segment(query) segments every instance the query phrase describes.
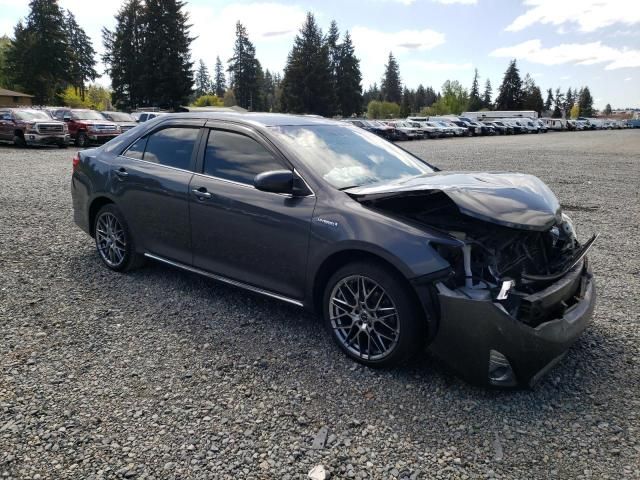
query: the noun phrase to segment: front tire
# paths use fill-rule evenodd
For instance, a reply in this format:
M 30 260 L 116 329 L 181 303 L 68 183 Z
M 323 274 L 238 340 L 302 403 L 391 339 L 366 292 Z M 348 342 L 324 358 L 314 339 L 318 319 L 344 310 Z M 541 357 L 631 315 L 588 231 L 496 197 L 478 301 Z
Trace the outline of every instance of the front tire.
M 80 147 L 81 148 L 85 148 L 89 145 L 89 140 L 85 132 L 79 132 L 76 139 L 76 146 Z
M 142 257 L 136 252 L 134 241 L 127 223 L 119 209 L 113 204 L 107 204 L 100 209 L 95 218 L 94 227 L 94 232 L 96 247 L 98 253 L 103 263 L 109 268 L 114 271 L 123 272 L 131 270 L 139 266 L 142 262 Z
M 15 135 L 13 139 L 13 142 L 16 147 L 21 148 L 25 148 L 27 145 L 25 140 L 23 136 L 21 135 Z
M 382 265 L 360 262 L 355 262 L 341 268 L 333 274 L 327 283 L 323 298 L 323 313 L 325 324 L 339 347 L 354 360 L 371 367 L 384 367 L 399 364 L 415 355 L 424 345 L 427 335 L 426 320 L 416 301 L 409 291 L 410 287 L 407 281 L 395 271 Z

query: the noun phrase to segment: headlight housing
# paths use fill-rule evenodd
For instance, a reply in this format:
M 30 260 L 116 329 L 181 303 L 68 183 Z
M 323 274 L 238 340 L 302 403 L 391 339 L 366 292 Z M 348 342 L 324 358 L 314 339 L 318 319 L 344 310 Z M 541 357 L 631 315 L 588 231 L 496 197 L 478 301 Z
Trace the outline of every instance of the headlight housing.
M 572 221 L 570 217 L 564 213 L 562 213 L 562 222 L 561 227 L 567 235 L 568 236 L 573 239 L 576 239 L 576 234 L 574 226 Z

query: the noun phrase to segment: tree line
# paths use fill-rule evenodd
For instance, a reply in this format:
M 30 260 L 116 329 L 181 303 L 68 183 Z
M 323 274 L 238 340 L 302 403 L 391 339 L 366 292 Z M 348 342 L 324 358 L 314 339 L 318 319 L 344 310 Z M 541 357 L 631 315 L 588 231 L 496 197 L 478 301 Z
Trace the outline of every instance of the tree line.
M 532 110 L 557 117 L 575 115 L 592 116 L 593 102 L 588 86 L 565 91 L 548 89 L 544 100 L 540 88 L 528 73 L 522 79 L 515 59 L 510 62 L 494 101 L 492 83 L 487 78 L 481 90 L 480 76 L 476 68 L 469 90 L 456 80 L 447 80 L 438 92 L 433 87 L 420 85 L 413 90 L 402 83 L 399 63 L 391 51 L 388 55 L 381 80 L 363 91 L 360 64 L 349 32 L 340 33 L 336 22 L 332 21 L 327 32 L 323 32 L 312 13 L 308 13 L 294 40 L 282 74 L 263 69 L 245 26 L 237 21 L 232 56 L 225 62 L 217 57 L 212 74 L 202 59 L 195 65 L 191 58 L 191 45 L 194 39 L 183 0 L 126 0 L 116 15 L 115 28 L 101 30 L 104 49 L 102 60 L 111 79 L 111 101 L 118 109 L 131 110 L 141 107 L 175 108 L 188 103 L 201 106 L 239 106 L 249 110 L 316 114 L 326 116 L 351 116 L 365 113 L 374 118 L 402 117 L 419 113 L 429 115 L 458 114 L 466 110 Z M 36 104 L 70 103 L 92 106 L 97 101 L 85 99 L 87 84 L 97 78 L 95 51 L 91 41 L 70 11 L 61 9 L 57 0 L 31 0 L 29 15 L 15 26 L 13 39 L 0 39 L 0 81 L 8 87 L 34 94 Z

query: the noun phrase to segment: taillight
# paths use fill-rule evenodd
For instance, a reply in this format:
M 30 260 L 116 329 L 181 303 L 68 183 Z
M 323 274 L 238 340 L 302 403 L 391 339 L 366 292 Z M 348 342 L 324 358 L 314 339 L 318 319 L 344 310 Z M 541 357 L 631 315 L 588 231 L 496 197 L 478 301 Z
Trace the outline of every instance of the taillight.
M 72 162 L 72 166 L 74 171 L 76 170 L 80 163 L 80 154 L 78 151 L 74 157 L 73 156 Z

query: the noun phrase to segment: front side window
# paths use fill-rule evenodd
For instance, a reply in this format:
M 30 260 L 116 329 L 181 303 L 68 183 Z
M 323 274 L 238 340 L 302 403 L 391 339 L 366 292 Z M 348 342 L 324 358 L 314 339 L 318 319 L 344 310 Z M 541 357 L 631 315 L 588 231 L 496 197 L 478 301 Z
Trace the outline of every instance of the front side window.
M 139 139 L 131 145 L 124 155 L 131 158 L 135 158 L 167 166 L 186 170 L 190 169 L 192 155 L 199 131 L 199 128 L 177 127 L 170 127 L 155 132 L 148 136 Z
M 416 157 L 375 135 L 363 130 L 340 125 L 272 126 L 273 133 L 294 152 L 298 158 L 335 188 L 342 189 L 384 182 L 396 181 L 433 172 L 434 170 Z
M 204 161 L 204 174 L 227 180 L 253 185 L 255 176 L 260 173 L 273 170 L 280 170 L 284 168 L 268 150 L 258 142 L 247 136 L 237 133 L 219 130 L 210 130 Z

